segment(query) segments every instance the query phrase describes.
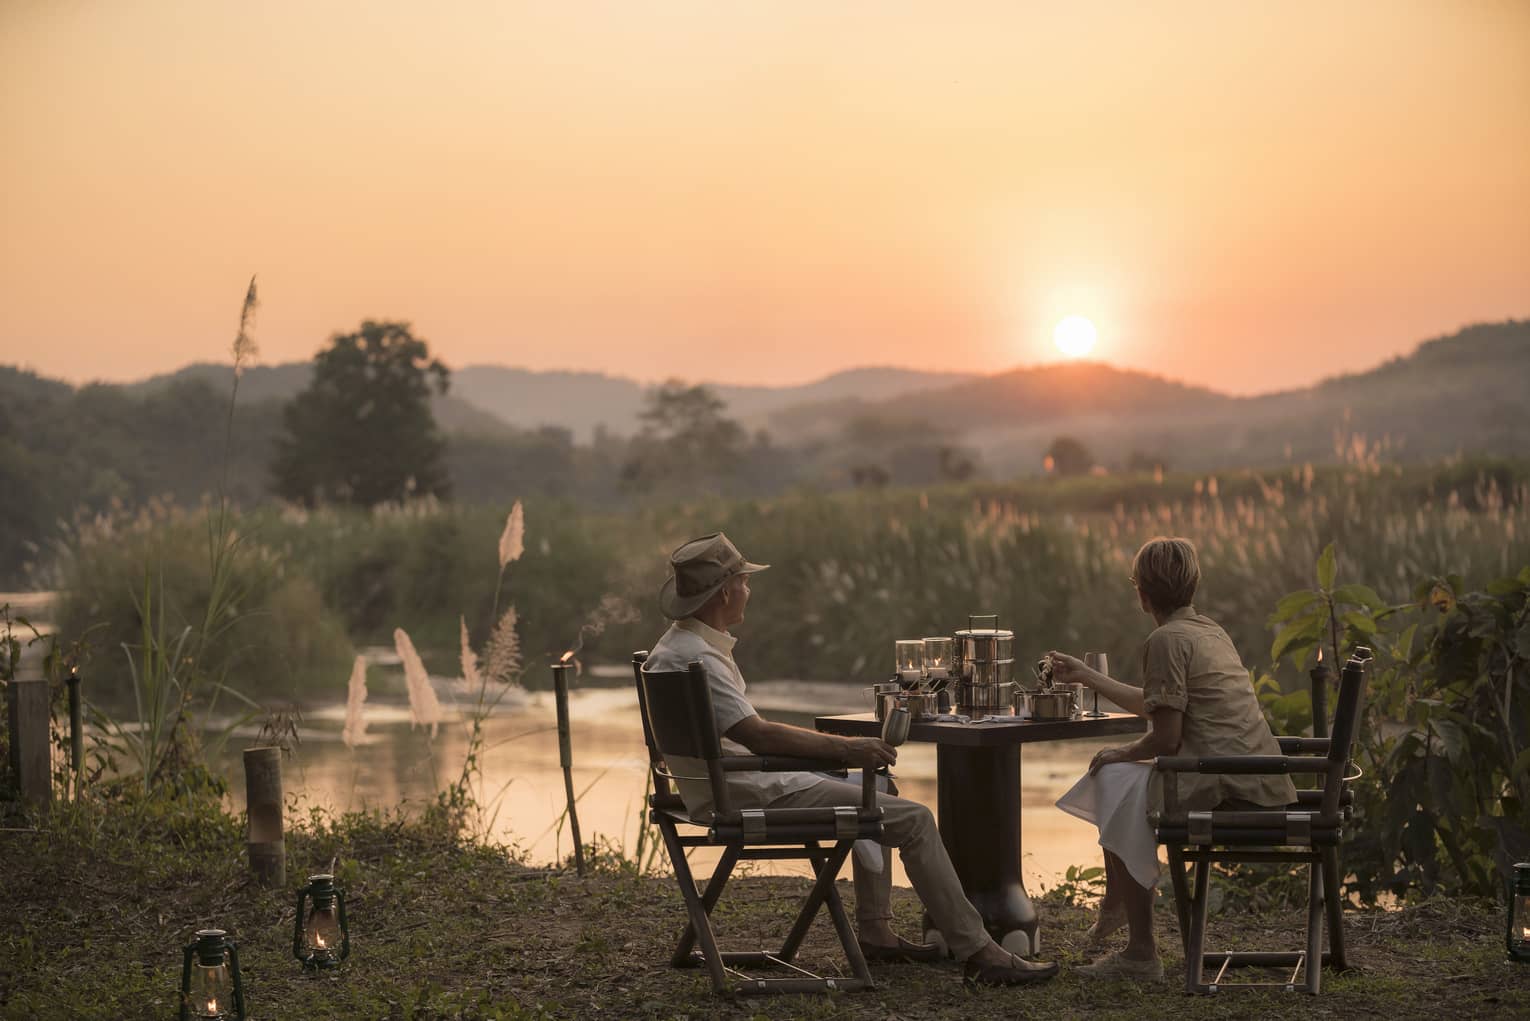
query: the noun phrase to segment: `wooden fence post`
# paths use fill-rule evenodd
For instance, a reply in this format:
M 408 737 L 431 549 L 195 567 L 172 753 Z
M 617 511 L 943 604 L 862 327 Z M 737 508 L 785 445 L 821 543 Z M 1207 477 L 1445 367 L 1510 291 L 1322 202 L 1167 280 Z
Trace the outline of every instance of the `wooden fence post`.
M 51 778 L 50 715 L 49 685 L 39 662 L 34 659 L 23 658 L 16 675 L 10 682 L 7 710 L 10 739 L 10 764 L 23 799 L 38 807 L 48 807 L 52 797 Z
M 247 844 L 250 866 L 257 880 L 264 885 L 278 887 L 285 885 L 285 860 L 281 748 L 272 746 L 246 749 L 243 754 L 246 785 L 248 825 Z

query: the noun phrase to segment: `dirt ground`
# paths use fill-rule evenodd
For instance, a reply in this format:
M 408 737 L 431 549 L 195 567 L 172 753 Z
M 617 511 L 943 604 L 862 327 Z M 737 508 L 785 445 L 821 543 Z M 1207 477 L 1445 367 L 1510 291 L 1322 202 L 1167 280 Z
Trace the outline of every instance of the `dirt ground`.
M 685 913 L 672 877 L 641 877 L 609 860 L 589 877 L 527 868 L 495 850 L 463 844 L 411 824 L 365 819 L 318 825 L 289 836 L 287 889 L 261 890 L 247 878 L 236 823 L 147 820 L 127 832 L 95 819 L 0 832 L 0 909 L 7 921 L 0 943 L 0 1018 L 170 1018 L 176 1009 L 182 946 L 204 925 L 226 928 L 239 945 L 250 1019 L 761 1018 L 969 1019 L 975 1017 L 1121 1018 L 1530 1017 L 1530 968 L 1504 959 L 1501 907 L 1438 900 L 1402 910 L 1346 913 L 1353 970 L 1326 974 L 1319 998 L 1279 991 L 1228 990 L 1211 997 L 1186 996 L 1172 904 L 1162 901 L 1156 914 L 1167 979 L 1153 984 L 1091 982 L 1073 972 L 1092 913 L 1054 896 L 1041 899 L 1044 957 L 1062 962 L 1061 976 L 1035 988 L 992 990 L 966 987 L 956 964 L 874 966 L 874 991 L 727 1001 L 713 996 L 703 971 L 671 969 L 668 958 Z M 305 973 L 291 956 L 294 890 L 305 874 L 326 869 L 331 860 L 348 897 L 354 953 L 333 972 Z M 767 945 L 782 938 L 805 891 L 805 879 L 744 876 L 731 882 L 715 915 L 723 946 Z M 1220 948 L 1294 948 L 1301 943 L 1302 913 L 1291 910 L 1258 914 L 1225 912 L 1213 920 L 1211 945 Z M 802 954 L 807 964 L 843 973 L 830 923 L 821 915 Z M 919 907 L 910 890 L 895 894 L 898 929 L 917 936 Z

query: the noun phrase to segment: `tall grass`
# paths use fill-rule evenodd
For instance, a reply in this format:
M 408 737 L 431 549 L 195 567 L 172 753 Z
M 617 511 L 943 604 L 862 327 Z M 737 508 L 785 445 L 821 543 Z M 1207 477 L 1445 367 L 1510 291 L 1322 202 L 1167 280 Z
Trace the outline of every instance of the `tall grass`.
M 514 564 L 518 625 L 528 684 L 546 683 L 544 665 L 575 643 L 581 624 L 608 593 L 624 598 L 642 612 L 586 642 L 586 660 L 616 662 L 651 644 L 666 626 L 655 601 L 669 551 L 693 535 L 724 528 L 751 558 L 774 566 L 758 578 L 737 656 L 748 676 L 867 681 L 889 672 L 892 638 L 946 633 L 965 625 L 968 613 L 994 613 L 1017 633 L 1016 657 L 1036 657 L 1049 648 L 1104 650 L 1129 678 L 1149 622 L 1140 612 L 1127 579 L 1130 558 L 1140 543 L 1156 534 L 1188 535 L 1200 548 L 1205 581 L 1196 603 L 1226 626 L 1250 666 L 1268 663 L 1270 611 L 1285 593 L 1303 586 L 1320 550 L 1335 542 L 1343 576 L 1367 583 L 1391 601 L 1404 601 L 1419 578 L 1455 573 L 1477 586 L 1530 562 L 1530 472 L 1516 466 L 1448 466 L 1405 472 L 1367 464 L 1324 470 L 1299 465 L 1278 474 L 1102 480 L 827 495 L 803 493 L 767 501 L 718 501 L 624 515 L 588 513 L 546 499 L 525 501 L 525 552 Z M 388 644 L 395 623 L 405 621 L 428 666 L 455 674 L 464 616 L 477 646 L 490 638 L 499 579 L 482 565 L 504 532 L 503 509 L 426 502 L 371 511 L 261 509 L 238 516 L 237 527 L 262 539 L 252 558 L 268 564 L 273 586 L 262 594 L 273 615 L 267 640 L 293 643 L 271 673 L 301 668 L 300 650 L 318 654 L 335 643 L 340 622 L 354 643 Z M 80 591 L 100 591 L 89 574 L 109 574 L 111 557 L 95 545 L 74 573 Z M 185 555 L 186 531 L 153 522 L 144 532 Z M 336 693 L 344 685 L 349 657 L 322 669 Z M 170 593 L 187 593 L 194 581 L 183 577 Z M 83 622 L 100 618 L 82 612 L 65 615 Z

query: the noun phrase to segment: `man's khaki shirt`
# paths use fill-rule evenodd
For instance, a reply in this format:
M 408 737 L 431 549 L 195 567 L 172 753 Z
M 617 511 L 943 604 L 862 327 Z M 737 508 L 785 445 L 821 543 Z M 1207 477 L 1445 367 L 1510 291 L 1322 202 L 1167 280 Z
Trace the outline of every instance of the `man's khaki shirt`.
M 1188 605 L 1176 611 L 1147 637 L 1143 652 L 1142 669 L 1145 715 L 1162 706 L 1183 711 L 1182 744 L 1177 754 L 1187 756 L 1280 755 L 1280 749 L 1259 706 L 1248 673 L 1229 635 L 1212 620 Z M 1296 801 L 1295 786 L 1287 775 L 1209 775 L 1176 773 L 1181 810 L 1209 810 L 1230 798 L 1270 807 L 1287 805 Z M 1156 772 L 1149 800 L 1155 810 L 1162 811 L 1162 784 L 1169 779 Z

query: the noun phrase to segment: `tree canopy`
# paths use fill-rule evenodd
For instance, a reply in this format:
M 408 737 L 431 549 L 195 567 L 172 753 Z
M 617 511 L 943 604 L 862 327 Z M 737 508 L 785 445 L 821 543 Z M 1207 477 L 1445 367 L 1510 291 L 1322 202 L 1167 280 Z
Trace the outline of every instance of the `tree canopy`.
M 336 334 L 316 357 L 312 382 L 283 409 L 284 433 L 279 437 L 272 466 L 273 488 L 283 498 L 306 505 L 333 502 L 368 506 L 413 496 L 449 494 L 450 485 L 444 459 L 444 442 L 438 431 L 430 405 L 431 389 L 444 394 L 449 386 L 449 371 L 429 354 L 427 342 L 414 336 L 408 323 L 365 321 L 355 333 Z

